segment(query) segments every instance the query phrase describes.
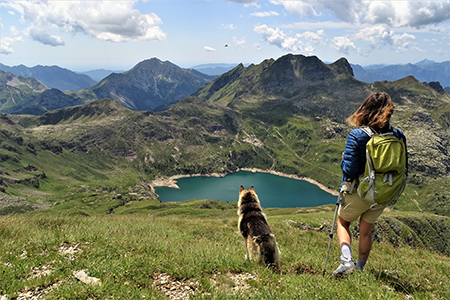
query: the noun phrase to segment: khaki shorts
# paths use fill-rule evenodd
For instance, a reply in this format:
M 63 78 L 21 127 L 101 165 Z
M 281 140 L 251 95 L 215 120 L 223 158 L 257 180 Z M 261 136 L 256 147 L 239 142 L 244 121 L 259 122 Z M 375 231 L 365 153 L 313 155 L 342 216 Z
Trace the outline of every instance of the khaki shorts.
M 377 219 L 381 214 L 385 210 L 381 208 L 373 210 L 371 209 L 369 204 L 360 198 L 356 191 L 351 194 L 344 193 L 344 199 L 339 208 L 338 215 L 347 222 L 351 222 L 356 220 L 360 216 L 366 222 L 371 224 L 375 223 Z

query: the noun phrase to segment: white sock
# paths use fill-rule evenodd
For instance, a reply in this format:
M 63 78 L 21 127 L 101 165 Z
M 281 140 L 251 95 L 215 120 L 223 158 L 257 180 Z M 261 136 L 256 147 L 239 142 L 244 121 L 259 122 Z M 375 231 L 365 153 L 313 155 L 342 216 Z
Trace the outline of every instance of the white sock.
M 351 253 L 351 249 L 350 245 L 346 244 L 342 245 L 341 248 L 342 256 L 346 259 L 350 259 L 352 258 Z

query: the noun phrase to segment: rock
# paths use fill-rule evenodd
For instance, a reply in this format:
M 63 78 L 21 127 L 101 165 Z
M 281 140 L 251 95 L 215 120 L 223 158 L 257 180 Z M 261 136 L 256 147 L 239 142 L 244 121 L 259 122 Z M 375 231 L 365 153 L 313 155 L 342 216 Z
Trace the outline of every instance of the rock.
M 74 271 L 73 274 L 75 278 L 86 284 L 94 284 L 101 285 L 101 281 L 99 278 L 91 277 L 86 274 L 85 270 L 82 270 L 78 271 Z

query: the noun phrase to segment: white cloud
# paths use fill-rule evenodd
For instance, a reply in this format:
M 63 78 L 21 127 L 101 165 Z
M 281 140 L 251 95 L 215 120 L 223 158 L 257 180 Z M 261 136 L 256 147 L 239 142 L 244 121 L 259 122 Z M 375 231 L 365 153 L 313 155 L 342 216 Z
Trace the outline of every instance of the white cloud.
M 10 38 L 12 37 L 3 37 L 1 38 L 0 39 L 0 54 L 8 55 L 16 52 L 13 50 L 13 46 L 15 42 L 19 41 L 23 41 L 21 37 Z
M 301 53 L 309 55 L 313 54 L 318 46 L 324 46 L 328 45 L 340 52 L 347 55 L 354 51 L 359 55 L 366 56 L 374 50 L 389 47 L 398 52 L 409 50 L 423 51 L 417 46 L 416 37 L 413 35 L 405 32 L 400 34 L 388 29 L 387 25 L 376 25 L 368 27 L 364 27 L 356 33 L 343 36 L 336 36 L 329 41 L 326 37 L 325 31 L 321 29 L 314 32 L 306 31 L 302 33 L 292 34 L 287 34 L 279 28 L 272 28 L 266 25 L 254 26 L 254 31 L 262 36 L 262 39 L 270 45 L 274 45 L 286 51 Z M 357 48 L 356 44 L 358 41 L 361 45 Z
M 362 29 L 356 34 L 354 36 L 355 39 L 369 42 L 371 45 L 371 49 L 382 48 L 386 46 L 391 46 L 395 49 L 399 51 L 410 49 L 414 49 L 419 50 L 414 41 L 416 37 L 413 35 L 407 33 L 399 34 L 395 34 L 395 32 L 391 30 L 388 30 L 387 26 L 383 25 L 374 25 L 376 26 L 367 27 Z
M 439 55 L 448 55 L 448 51 L 443 49 L 436 49 L 433 51 Z M 447 44 L 450 46 L 450 43 Z
M 249 14 L 252 16 L 261 17 L 280 16 L 279 15 L 277 12 L 273 11 L 268 11 L 264 12 L 257 12 Z
M 270 0 L 271 3 L 279 5 L 283 5 L 288 12 L 294 14 L 298 14 L 302 17 L 311 17 L 318 16 L 322 15 L 322 11 L 331 11 L 341 20 L 347 22 L 356 22 L 360 17 L 361 12 L 363 5 L 364 7 L 362 0 L 333 1 L 325 0 L 305 0 L 301 1 L 283 0 Z
M 50 45 L 61 44 L 62 38 L 51 34 L 50 30 L 59 29 L 63 32 L 73 34 L 82 33 L 103 40 L 107 40 L 115 42 L 122 42 L 132 40 L 162 40 L 167 36 L 158 25 L 162 23 L 161 19 L 154 13 L 146 14 L 142 14 L 136 9 L 132 9 L 137 0 L 129 1 L 50 1 L 42 0 L 40 1 L 10 1 L 3 5 L 12 8 L 21 15 L 21 21 L 30 25 L 29 29 L 31 37 L 37 41 Z M 36 35 L 36 28 L 39 28 L 39 33 Z
M 232 24 L 221 24 L 222 28 L 233 30 L 234 30 L 238 27 L 236 25 Z
M 348 37 L 344 36 L 336 36 L 338 37 L 334 37 L 331 41 L 331 45 L 337 50 L 347 55 L 349 54 L 351 50 L 355 50 L 356 46 L 355 45 Z
M 216 52 L 216 49 L 208 46 L 205 46 L 204 49 L 205 51 L 210 52 Z
M 392 37 L 394 45 L 398 48 L 396 49 L 401 51 L 405 50 L 412 49 L 420 50 L 417 46 L 416 48 L 414 41 L 416 37 L 413 35 L 405 33 L 401 34 L 403 35 L 393 35 Z
M 233 44 L 238 48 L 243 49 L 245 48 L 246 40 L 245 42 L 245 37 L 241 39 L 239 39 L 235 37 L 233 37 Z
M 311 17 L 323 15 L 325 11 L 330 11 L 340 20 L 345 22 L 354 23 L 384 24 L 395 27 L 400 27 L 407 26 L 416 28 L 427 25 L 440 23 L 450 19 L 450 1 L 419 1 L 415 0 L 395 1 L 376 1 L 354 0 L 339 1 L 321 0 L 304 0 L 300 1 L 284 0 L 270 0 L 271 3 L 284 6 L 289 13 L 298 14 L 302 17 Z
M 450 1 L 371 1 L 368 6 L 364 21 L 368 23 L 377 24 L 386 24 L 395 27 L 409 26 L 412 27 L 420 27 L 426 25 L 439 23 L 450 19 Z
M 261 7 L 257 4 L 258 0 L 226 0 L 230 2 L 241 3 L 245 5 L 243 6 L 249 7 L 247 6 Z
M 61 46 L 65 45 L 65 43 L 62 37 L 53 35 L 47 32 L 35 27 L 30 27 L 27 32 L 27 33 L 32 39 L 45 45 L 56 46 Z
M 262 47 L 260 43 L 255 43 L 251 46 L 258 51 L 261 51 L 262 49 Z
M 308 31 L 297 35 L 299 38 L 303 38 L 313 43 L 318 44 L 323 44 L 325 43 L 324 38 L 325 34 L 324 30 L 317 30 L 316 32 L 312 32 Z
M 17 36 L 15 35 L 19 35 L 20 32 L 19 32 L 15 26 L 10 26 L 10 30 L 11 34 Z
M 262 36 L 265 41 L 269 44 L 279 46 L 277 47 L 283 48 L 282 45 L 283 41 L 287 38 L 285 34 L 278 28 L 274 29 L 269 27 L 266 25 L 260 25 L 255 27 L 254 26 L 254 31 Z
M 286 24 L 280 27 L 289 29 L 304 30 L 325 29 L 350 29 L 355 28 L 355 25 L 350 23 L 340 22 L 325 21 L 323 22 L 297 22 L 290 24 Z
M 269 27 L 266 25 L 259 25 L 254 28 L 254 31 L 261 35 L 262 37 L 268 44 L 276 46 L 287 51 L 291 51 L 299 53 L 311 54 L 315 51 L 314 45 L 325 44 L 324 35 L 325 35 L 323 30 L 319 30 L 316 32 L 309 32 L 309 31 L 291 36 L 288 35 L 278 28 L 274 29 Z
M 392 32 L 388 32 L 386 26 L 382 25 L 375 25 L 377 26 L 367 27 L 362 29 L 356 34 L 354 36 L 356 39 L 370 42 L 374 47 L 380 47 L 393 44 L 392 36 Z

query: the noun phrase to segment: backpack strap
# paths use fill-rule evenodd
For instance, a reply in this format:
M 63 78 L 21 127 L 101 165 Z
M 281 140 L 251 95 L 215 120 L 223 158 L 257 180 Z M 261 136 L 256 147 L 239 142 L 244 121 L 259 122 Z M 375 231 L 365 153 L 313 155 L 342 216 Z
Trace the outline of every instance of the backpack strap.
M 389 128 L 387 132 L 385 133 L 379 133 L 372 129 L 372 128 L 368 126 L 364 126 L 358 127 L 362 130 L 371 138 L 377 134 L 380 136 L 385 136 L 394 135 L 394 128 L 390 125 L 389 124 Z
M 368 126 L 361 126 L 360 129 L 361 129 L 371 138 L 375 135 L 374 130 Z

